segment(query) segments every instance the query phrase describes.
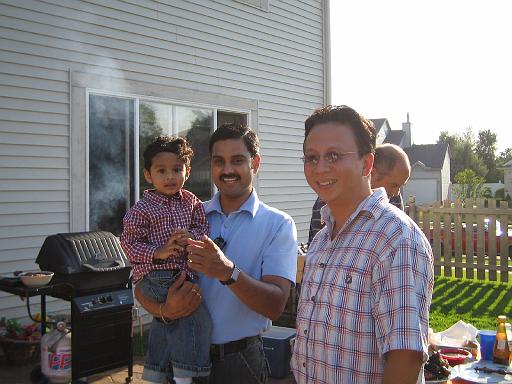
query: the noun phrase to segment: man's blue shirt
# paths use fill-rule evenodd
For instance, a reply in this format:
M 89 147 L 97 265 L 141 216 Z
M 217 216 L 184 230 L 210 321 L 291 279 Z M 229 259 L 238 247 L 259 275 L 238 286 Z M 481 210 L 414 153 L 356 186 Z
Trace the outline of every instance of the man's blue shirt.
M 211 200 L 204 203 L 206 214 L 210 227 L 210 238 L 214 239 L 220 236 L 226 241 L 223 251 L 227 257 L 231 260 L 245 273 L 258 280 L 263 276 L 270 275 L 282 277 L 295 283 L 297 263 L 297 234 L 294 221 L 289 215 L 277 209 L 270 207 L 259 200 L 255 190 L 237 211 L 230 213 L 227 217 L 222 211 L 218 192 Z M 201 275 L 199 281 L 204 300 L 213 320 L 212 344 L 220 344 L 260 334 L 271 325 L 270 320 L 252 310 L 240 301 L 228 286 L 221 285 L 218 280 Z

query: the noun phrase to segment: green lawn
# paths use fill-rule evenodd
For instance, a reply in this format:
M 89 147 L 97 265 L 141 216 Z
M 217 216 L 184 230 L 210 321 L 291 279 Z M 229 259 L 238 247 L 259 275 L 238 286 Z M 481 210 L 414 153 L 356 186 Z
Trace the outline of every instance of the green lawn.
M 498 315 L 506 315 L 511 321 L 512 315 L 512 284 L 505 284 L 492 282 L 440 277 L 436 277 L 435 281 L 433 297 L 430 312 L 430 326 L 437 332 L 444 330 L 459 320 L 463 320 L 474 325 L 477 329 L 495 329 L 496 325 L 496 319 Z
M 430 313 L 430 326 L 437 332 L 444 330 L 461 319 L 479 329 L 496 329 L 496 317 L 503 314 L 508 317 L 509 322 L 512 322 L 512 283 L 508 284 L 493 282 L 441 277 L 436 277 Z M 147 332 L 142 338 L 136 334 L 133 341 L 135 355 L 143 355 L 147 345 Z M 295 327 L 295 315 L 285 311 L 281 318 L 273 324 L 288 327 Z
M 470 323 L 479 329 L 496 329 L 496 316 L 504 314 L 512 323 L 512 283 L 506 284 L 494 282 L 441 277 L 436 277 L 434 287 L 432 303 L 430 310 L 430 326 L 437 332 L 444 330 L 460 320 Z M 290 311 L 290 305 L 278 321 L 273 324 L 288 327 L 295 327 L 295 314 Z

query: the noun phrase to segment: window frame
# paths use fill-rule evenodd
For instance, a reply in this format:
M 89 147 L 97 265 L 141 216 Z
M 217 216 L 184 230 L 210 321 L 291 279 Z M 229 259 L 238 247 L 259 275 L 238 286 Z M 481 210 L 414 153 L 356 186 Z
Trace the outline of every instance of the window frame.
M 139 113 L 141 101 L 153 102 L 172 106 L 193 107 L 213 110 L 213 129 L 210 134 L 216 129 L 218 120 L 217 117 L 219 111 L 231 113 L 245 114 L 248 125 L 251 126 L 252 116 L 252 110 L 250 109 L 227 107 L 222 105 L 192 102 L 164 97 L 143 95 L 139 94 L 116 91 L 91 88 L 86 87 L 85 92 L 85 194 L 85 231 L 90 231 L 90 225 L 89 221 L 90 213 L 90 206 L 89 195 L 90 191 L 89 182 L 89 135 L 90 131 L 89 120 L 90 107 L 89 104 L 90 96 L 98 95 L 99 96 L 113 97 L 128 100 L 133 100 L 134 104 L 134 151 L 134 174 L 130 176 L 139 181 L 139 142 L 140 130 L 139 124 L 140 118 Z M 134 192 L 134 201 L 136 202 L 140 199 L 139 188 L 136 187 Z M 216 186 L 210 181 L 213 195 L 217 191 Z

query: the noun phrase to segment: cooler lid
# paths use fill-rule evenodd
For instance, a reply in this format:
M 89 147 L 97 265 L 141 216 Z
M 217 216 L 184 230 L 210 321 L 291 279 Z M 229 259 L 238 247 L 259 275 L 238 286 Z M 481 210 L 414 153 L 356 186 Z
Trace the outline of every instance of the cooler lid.
M 273 339 L 284 340 L 289 339 L 295 336 L 296 335 L 296 331 L 294 328 L 290 328 L 277 326 L 272 326 L 271 328 L 266 331 L 262 334 L 262 337 L 265 337 Z

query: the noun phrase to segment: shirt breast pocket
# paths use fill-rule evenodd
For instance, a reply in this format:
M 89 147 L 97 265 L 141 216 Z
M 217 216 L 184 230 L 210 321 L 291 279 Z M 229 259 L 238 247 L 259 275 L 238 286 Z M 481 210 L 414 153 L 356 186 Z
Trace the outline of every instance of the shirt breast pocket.
M 371 274 L 368 270 L 363 272 L 351 269 L 338 267 L 333 273 L 333 284 L 329 287 L 333 296 L 331 302 L 334 306 L 338 316 L 339 325 L 344 328 L 350 328 L 358 326 L 356 322 L 367 321 L 371 316 L 371 296 L 372 283 Z

